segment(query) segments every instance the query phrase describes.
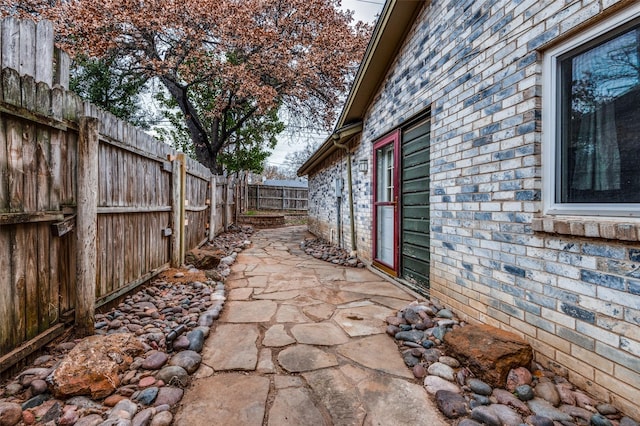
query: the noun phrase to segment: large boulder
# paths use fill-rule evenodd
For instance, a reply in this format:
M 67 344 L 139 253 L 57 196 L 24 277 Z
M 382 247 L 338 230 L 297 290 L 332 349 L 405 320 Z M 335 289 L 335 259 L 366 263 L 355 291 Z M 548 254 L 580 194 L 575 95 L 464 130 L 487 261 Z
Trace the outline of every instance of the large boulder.
M 533 351 L 530 345 L 516 334 L 487 325 L 469 325 L 453 330 L 444 336 L 444 341 L 450 353 L 468 367 L 479 378 L 494 387 L 504 388 L 508 374 L 511 369 L 524 366 L 528 367 L 533 359 Z
M 134 358 L 144 352 L 143 346 L 134 335 L 126 333 L 120 333 L 104 336 L 98 335 L 89 337 L 81 341 L 67 354 L 58 367 L 54 370 L 51 380 L 51 390 L 56 397 L 62 399 L 78 395 L 89 395 L 94 399 L 103 398 L 113 393 L 120 384 L 119 373 L 126 371 Z
M 216 268 L 219 264 L 222 258 L 226 256 L 224 252 L 219 250 L 217 251 L 212 251 L 200 249 L 194 249 L 186 254 L 185 259 L 185 263 L 193 266 L 198 269 L 203 270 L 211 270 Z

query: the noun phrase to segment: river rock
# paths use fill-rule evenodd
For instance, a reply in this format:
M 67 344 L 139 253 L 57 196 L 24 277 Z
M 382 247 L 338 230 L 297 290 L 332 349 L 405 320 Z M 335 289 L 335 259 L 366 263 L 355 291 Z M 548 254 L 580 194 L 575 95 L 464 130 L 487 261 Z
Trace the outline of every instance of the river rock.
M 589 422 L 593 414 L 593 412 L 583 408 L 575 406 L 569 405 L 563 405 L 559 407 L 561 411 L 575 418 L 579 418 L 585 420 L 583 421 Z
M 528 368 L 523 367 L 519 367 L 509 371 L 507 378 L 506 387 L 507 391 L 513 392 L 518 386 L 523 385 L 530 385 L 532 382 L 532 375 Z
M 21 407 L 24 410 L 40 406 L 41 405 L 46 401 L 51 399 L 51 395 L 49 394 L 41 394 L 33 397 L 24 402 Z
M 613 426 L 612 422 L 607 418 L 601 414 L 599 413 L 593 415 L 590 420 L 592 426 Z
M 173 420 L 173 416 L 171 412 L 169 411 L 162 411 L 164 412 L 157 413 L 154 417 L 150 425 L 151 426 L 169 426 L 171 425 Z
M 527 404 L 531 411 L 537 415 L 540 416 L 546 417 L 552 420 L 561 422 L 566 421 L 570 422 L 573 420 L 572 417 L 556 408 L 551 404 L 545 400 L 540 398 L 535 398 L 527 402 Z
M 437 312 L 436 317 L 441 318 L 452 319 L 453 317 L 453 313 L 448 309 L 442 309 Z
M 455 373 L 453 369 L 447 365 L 439 362 L 435 362 L 429 366 L 427 370 L 430 375 L 437 376 L 449 381 L 454 381 L 455 377 Z
M 63 413 L 58 422 L 58 426 L 69 426 L 74 425 L 77 423 L 79 416 L 77 409 L 77 407 L 73 406 L 68 406 L 68 405 L 63 408 Z
M 159 389 L 159 391 L 155 401 L 155 406 L 160 406 L 164 405 L 173 406 L 177 404 L 182 398 L 184 393 L 183 389 L 179 388 L 166 386 Z
M 175 366 L 179 366 L 185 369 L 189 374 L 193 374 L 197 370 L 200 365 L 202 358 L 197 352 L 191 350 L 187 350 L 178 353 L 171 358 L 169 364 Z
M 133 417 L 132 421 L 131 426 L 148 426 L 156 412 L 155 408 L 150 407 L 140 411 Z
M 488 396 L 492 394 L 493 389 L 489 385 L 484 382 L 476 378 L 472 378 L 468 380 L 467 384 L 472 391 L 480 395 Z
M 620 419 L 620 421 L 619 426 L 639 426 L 639 423 L 628 417 L 624 417 Z
M 492 394 L 493 396 L 499 404 L 507 405 L 512 407 L 523 413 L 527 414 L 530 413 L 530 410 L 526 404 L 520 400 L 515 396 L 509 392 L 503 389 L 494 389 Z
M 78 419 L 78 421 L 73 425 L 76 426 L 97 426 L 101 424 L 104 420 L 100 415 L 96 414 L 91 414 L 86 416 L 85 416 Z
M 194 329 L 188 333 L 186 337 L 189 341 L 189 350 L 197 352 L 201 352 L 204 344 L 205 336 L 204 332 L 200 329 Z
M 505 405 L 499 404 L 494 404 L 490 407 L 498 417 L 500 421 L 503 426 L 518 426 L 522 423 L 522 419 L 518 413 L 513 409 Z
M 159 391 L 158 387 L 153 386 L 140 391 L 134 399 L 140 403 L 148 406 L 152 404 L 155 400 L 157 396 Z
M 137 405 L 130 400 L 126 399 L 121 401 L 109 411 L 108 418 L 111 419 L 119 418 L 124 419 L 132 419 L 136 413 L 138 408 Z
M 480 406 L 473 409 L 471 413 L 471 418 L 480 422 L 485 425 L 490 426 L 502 426 L 500 419 L 494 411 L 491 406 Z
M 446 356 L 442 356 L 437 360 L 440 362 L 453 368 L 457 368 L 461 366 L 458 360 L 452 357 Z
M 598 412 L 604 416 L 611 415 L 615 415 L 619 412 L 618 411 L 615 407 L 610 404 L 606 403 L 601 403 L 603 404 L 599 404 L 595 407 Z
M 77 395 L 90 395 L 95 399 L 103 398 L 113 393 L 120 383 L 119 374 L 127 369 L 135 357 L 141 354 L 144 349 L 142 345 L 132 334 L 124 333 L 103 336 L 95 335 L 84 339 L 69 352 L 52 374 L 52 389 L 55 396 L 62 399 Z
M 461 420 L 458 424 L 458 426 L 482 426 L 482 424 L 475 421 L 476 420 L 468 419 L 469 418 Z
M 554 421 L 549 418 L 542 416 L 536 415 L 532 415 L 526 418 L 526 422 L 528 425 L 537 426 L 554 426 Z
M 6 402 L 0 401 L 0 425 L 5 426 L 13 426 L 19 423 L 22 419 L 22 409 L 20 405 L 16 403 L 10 402 Z
M 48 390 L 47 385 L 47 383 L 43 380 L 39 379 L 35 379 L 30 383 L 29 388 L 33 396 L 34 395 L 38 395 L 44 393 Z
M 432 376 L 430 375 L 425 378 L 424 383 L 425 388 L 429 394 L 434 394 L 440 390 L 447 390 L 456 393 L 460 393 L 461 390 L 456 384 L 437 376 Z
M 160 370 L 155 376 L 157 380 L 161 380 L 165 383 L 171 385 L 176 385 L 181 387 L 185 387 L 188 384 L 189 376 L 186 370 L 179 366 L 167 366 Z
M 537 384 L 534 390 L 535 395 L 545 400 L 555 407 L 559 406 L 560 402 L 560 396 L 554 383 L 550 382 L 542 382 Z
M 451 355 L 460 360 L 463 365 L 467 365 L 477 377 L 494 387 L 505 387 L 509 371 L 514 368 L 530 365 L 533 355 L 532 347 L 516 334 L 487 325 L 468 325 L 451 331 L 445 335 L 444 341 Z
M 517 387 L 516 387 L 514 392 L 517 397 L 522 401 L 528 401 L 534 398 L 535 394 L 532 387 L 531 386 L 524 384 L 526 385 L 521 385 Z
M 467 415 L 466 401 L 464 397 L 458 393 L 445 390 L 440 390 L 435 393 L 436 403 L 441 412 L 449 419 L 455 419 Z
M 404 312 L 403 316 L 406 321 L 410 324 L 417 324 L 423 321 L 422 320 L 422 319 L 418 313 L 414 310 L 410 308 L 407 308 Z
M 168 359 L 167 353 L 160 351 L 151 351 L 142 363 L 141 367 L 148 370 L 158 370 L 163 367 L 166 363 Z
M 416 330 L 411 330 L 409 331 L 402 331 L 396 334 L 395 337 L 396 340 L 407 341 L 419 343 L 420 341 L 424 339 L 424 332 Z

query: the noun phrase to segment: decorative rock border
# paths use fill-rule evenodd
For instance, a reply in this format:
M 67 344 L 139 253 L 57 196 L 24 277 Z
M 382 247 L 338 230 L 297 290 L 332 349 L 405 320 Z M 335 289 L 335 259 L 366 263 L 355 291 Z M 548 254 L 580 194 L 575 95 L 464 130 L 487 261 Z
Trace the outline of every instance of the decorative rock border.
M 105 398 L 93 400 L 86 396 L 66 397 L 60 394 L 56 399 L 51 393 L 56 368 L 65 361 L 72 364 L 73 349 L 80 341 L 62 342 L 49 349 L 49 353 L 38 357 L 31 367 L 0 388 L 0 425 L 49 424 L 86 426 L 109 425 L 157 426 L 170 425 L 173 420 L 172 410 L 177 406 L 190 379 L 190 375 L 196 372 L 201 362 L 200 352 L 211 327 L 222 311 L 226 299 L 224 281 L 237 254 L 251 244 L 247 237 L 254 231 L 249 227 L 241 227 L 219 236 L 205 248 L 215 250 L 222 250 L 226 253 L 215 270 L 203 271 L 190 267 L 164 275 L 165 279 L 157 280 L 128 297 L 114 309 L 96 315 L 96 335 L 130 334 L 141 344 L 144 353 L 134 358 L 127 368 L 118 373 L 118 382 Z
M 314 258 L 326 261 L 338 265 L 363 268 L 365 266 L 354 254 L 353 256 L 345 250 L 332 245 L 324 240 L 319 238 L 306 238 L 300 245 L 302 250 L 309 255 L 313 256 Z
M 447 418 L 458 421 L 458 426 L 505 425 L 560 426 L 588 425 L 599 426 L 640 426 L 634 419 L 624 416 L 612 405 L 596 401 L 578 389 L 564 378 L 544 369 L 533 361 L 531 368 L 520 367 L 510 371 L 507 378 L 506 389 L 495 388 L 474 377 L 470 370 L 457 359 L 447 355 L 447 349 L 443 342 L 444 336 L 454 328 L 465 327 L 465 323 L 458 320 L 451 311 L 432 302 L 412 302 L 393 316 L 387 318 L 387 334 L 395 338 L 406 365 L 411 368 L 415 377 L 423 382 L 427 392 L 433 396 L 439 409 Z

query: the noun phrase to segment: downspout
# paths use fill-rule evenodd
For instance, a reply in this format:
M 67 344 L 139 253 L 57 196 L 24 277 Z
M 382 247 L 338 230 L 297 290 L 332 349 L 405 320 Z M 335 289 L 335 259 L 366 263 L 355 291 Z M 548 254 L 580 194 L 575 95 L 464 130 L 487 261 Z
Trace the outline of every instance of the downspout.
M 340 139 L 340 134 L 337 132 L 332 135 L 334 147 L 335 146 L 338 148 L 344 149 L 347 155 L 347 178 L 349 190 L 349 201 L 350 223 L 350 236 L 352 252 L 353 253 L 357 252 L 355 230 L 354 215 L 353 196 L 352 175 L 352 171 L 351 160 L 352 154 L 346 144 L 342 144 L 338 142 Z

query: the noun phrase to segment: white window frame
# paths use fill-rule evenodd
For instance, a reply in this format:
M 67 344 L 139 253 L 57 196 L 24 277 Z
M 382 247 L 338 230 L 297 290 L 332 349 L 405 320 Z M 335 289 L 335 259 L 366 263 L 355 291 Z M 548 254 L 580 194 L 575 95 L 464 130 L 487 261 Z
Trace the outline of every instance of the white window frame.
M 635 19 L 640 17 L 640 3 L 636 3 L 600 22 L 562 43 L 544 52 L 543 63 L 543 109 L 542 113 L 543 145 L 543 206 L 545 215 L 609 216 L 614 217 L 640 217 L 640 203 L 617 204 L 613 203 L 562 203 L 556 202 L 556 193 L 559 189 L 556 179 L 558 166 L 556 162 L 559 142 L 558 129 L 559 120 L 558 113 L 559 100 L 558 81 L 559 69 L 558 58 L 563 55 Z

